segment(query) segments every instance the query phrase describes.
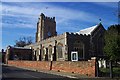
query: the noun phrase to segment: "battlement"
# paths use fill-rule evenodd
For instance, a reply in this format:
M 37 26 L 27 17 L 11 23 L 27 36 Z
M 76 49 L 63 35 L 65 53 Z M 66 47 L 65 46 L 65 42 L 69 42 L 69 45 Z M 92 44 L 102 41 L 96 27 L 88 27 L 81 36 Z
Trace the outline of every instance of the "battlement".
M 70 32 L 65 32 L 69 35 L 77 36 L 88 37 L 91 35 L 81 34 Z
M 47 17 L 46 15 L 45 20 L 55 21 L 55 17 Z
M 48 17 L 43 14 L 42 12 L 39 19 L 41 19 L 51 21 L 55 21 L 55 17 Z

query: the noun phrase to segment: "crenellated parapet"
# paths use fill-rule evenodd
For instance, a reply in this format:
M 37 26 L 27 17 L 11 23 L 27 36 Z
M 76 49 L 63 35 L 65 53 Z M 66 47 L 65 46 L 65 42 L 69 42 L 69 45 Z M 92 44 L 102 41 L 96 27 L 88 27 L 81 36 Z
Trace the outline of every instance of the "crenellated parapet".
M 66 32 L 68 35 L 73 36 L 85 37 L 90 37 L 90 35 L 82 34 L 75 33 L 71 32 Z
M 67 38 L 72 46 L 72 43 L 74 43 L 74 41 L 78 40 L 77 41 L 82 41 L 83 43 L 89 43 L 90 35 L 86 35 L 84 34 L 84 35 L 83 34 L 73 33 L 73 32 L 71 33 L 71 32 L 67 32 Z M 73 42 L 71 43 L 71 42 Z
M 42 12 L 39 19 L 40 20 L 44 20 L 51 21 L 55 22 L 55 17 L 49 17 L 45 16 Z
M 55 22 L 55 17 L 47 17 L 47 15 L 44 19 L 44 20 L 53 21 Z

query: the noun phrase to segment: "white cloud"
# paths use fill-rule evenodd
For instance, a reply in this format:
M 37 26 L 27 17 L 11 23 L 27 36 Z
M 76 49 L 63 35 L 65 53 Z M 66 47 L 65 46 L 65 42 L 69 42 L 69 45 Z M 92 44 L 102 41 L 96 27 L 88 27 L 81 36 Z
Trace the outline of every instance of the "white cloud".
M 74 20 L 82 21 L 90 23 L 98 23 L 99 21 L 100 16 L 95 15 L 97 14 L 92 14 L 89 12 L 85 12 L 81 10 L 75 10 L 67 8 L 54 6 L 49 4 L 50 3 L 45 4 L 47 3 L 41 3 L 34 5 L 31 3 L 26 3 L 22 4 L 20 3 L 21 6 L 16 5 L 12 6 L 14 5 L 9 5 L 3 4 L 2 11 L 2 16 L 6 16 L 5 15 L 13 17 L 24 17 L 24 18 L 23 22 L 29 19 L 31 20 L 28 21 L 32 24 L 25 23 L 27 24 L 22 24 L 18 23 L 20 24 L 16 23 L 17 24 L 10 24 L 11 25 L 9 26 L 13 25 L 14 27 L 25 28 L 34 28 L 32 29 L 36 28 L 36 24 L 35 26 L 34 24 L 38 23 L 36 22 L 40 14 L 40 13 L 44 13 L 45 15 L 53 17 L 54 15 L 56 18 L 57 25 L 62 24 L 66 24 L 68 22 L 69 24 L 69 21 Z M 107 22 L 106 24 L 110 24 L 110 20 L 109 23 L 108 22 L 108 20 L 105 20 L 103 21 Z M 9 25 L 9 24 L 5 24 L 6 26 Z M 103 5 L 103 4 L 104 3 L 100 4 Z M 26 6 L 24 5 L 27 4 Z M 27 17 L 28 19 L 26 19 Z M 33 23 L 34 22 L 36 23 Z
M 21 17 L 19 16 L 27 17 L 31 17 L 31 21 L 32 19 L 33 21 L 37 19 L 38 18 L 40 13 L 45 13 L 45 15 L 50 16 L 55 16 L 56 18 L 57 24 L 61 24 L 61 23 L 63 24 L 68 21 L 73 20 L 78 20 L 88 22 L 98 22 L 99 17 L 93 14 L 87 12 L 74 10 L 67 8 L 58 7 L 43 3 L 41 3 L 39 5 L 37 3 L 37 5 L 40 7 L 35 8 L 33 7 L 35 6 L 30 5 L 32 6 L 21 7 L 17 6 L 13 5 L 15 6 L 3 4 L 2 11 L 2 15 L 6 16 L 5 15 L 9 16 L 8 15 L 13 17 L 17 16 Z M 46 10 L 47 5 L 48 7 Z M 23 26 L 25 27 L 29 26 L 27 25 L 28 26 Z M 27 27 L 29 28 L 33 27 L 31 26 L 32 27 Z M 40 5 L 42 5 L 40 6 L 39 6 Z
M 25 24 L 16 24 L 6 23 L 2 23 L 2 27 L 3 27 L 16 28 L 27 28 L 36 29 L 36 26 L 35 25 Z
M 39 10 L 36 11 L 35 9 L 31 8 L 27 7 L 29 8 L 15 6 L 5 5 L 3 3 L 2 12 L 7 15 L 9 13 L 13 13 L 11 14 L 17 13 L 25 15 L 25 14 L 28 15 L 34 15 L 39 12 L 36 12 Z
M 55 7 L 50 9 L 46 11 L 43 12 L 51 16 L 52 15 L 58 16 L 56 17 L 59 19 L 60 19 L 62 20 L 58 22 L 63 22 L 65 20 L 79 20 L 87 22 L 96 22 L 96 19 L 98 19 L 98 16 L 96 16 L 90 13 L 82 11 L 70 10 L 72 9 L 58 8 Z M 48 12 L 49 12 L 49 13 L 48 14 Z M 57 12 L 57 13 L 56 14 L 56 12 Z

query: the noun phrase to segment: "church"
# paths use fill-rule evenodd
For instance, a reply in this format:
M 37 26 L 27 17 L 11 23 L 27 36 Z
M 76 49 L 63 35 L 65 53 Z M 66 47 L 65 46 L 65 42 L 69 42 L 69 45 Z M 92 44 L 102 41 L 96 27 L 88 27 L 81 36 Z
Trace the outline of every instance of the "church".
M 32 60 L 43 61 L 74 61 L 87 60 L 94 56 L 94 57 L 103 56 L 104 54 L 103 55 L 104 38 L 104 34 L 105 30 L 100 21 L 100 23 L 96 25 L 79 31 L 74 33 L 66 32 L 60 35 L 57 35 L 56 26 L 56 24 L 55 17 L 47 17 L 42 12 L 38 20 L 37 25 L 36 38 L 36 42 L 32 44 L 25 46 L 24 49 L 28 49 L 32 50 Z

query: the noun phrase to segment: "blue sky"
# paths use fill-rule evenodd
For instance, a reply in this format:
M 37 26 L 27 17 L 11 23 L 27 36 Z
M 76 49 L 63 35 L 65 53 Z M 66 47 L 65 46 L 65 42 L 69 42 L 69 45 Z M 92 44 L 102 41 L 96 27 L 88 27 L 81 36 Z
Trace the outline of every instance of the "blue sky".
M 2 26 L 2 48 L 4 48 L 4 49 L 9 45 L 13 45 L 15 44 L 15 40 L 17 40 L 21 37 L 26 36 L 24 37 L 31 36 L 32 36 L 34 42 L 35 40 L 35 36 L 37 25 L 38 18 L 41 13 L 43 13 L 47 16 L 54 17 L 56 17 L 57 29 L 58 34 L 61 34 L 65 32 L 76 32 L 82 29 L 90 27 L 95 25 L 99 23 L 99 19 L 103 20 L 102 21 L 102 23 L 105 28 L 105 29 L 112 24 L 117 24 L 118 22 L 117 13 L 118 7 L 117 2 L 2 2 L 2 9 L 1 7 L 2 14 L 1 12 L 2 18 L 2 22 L 1 20 Z

